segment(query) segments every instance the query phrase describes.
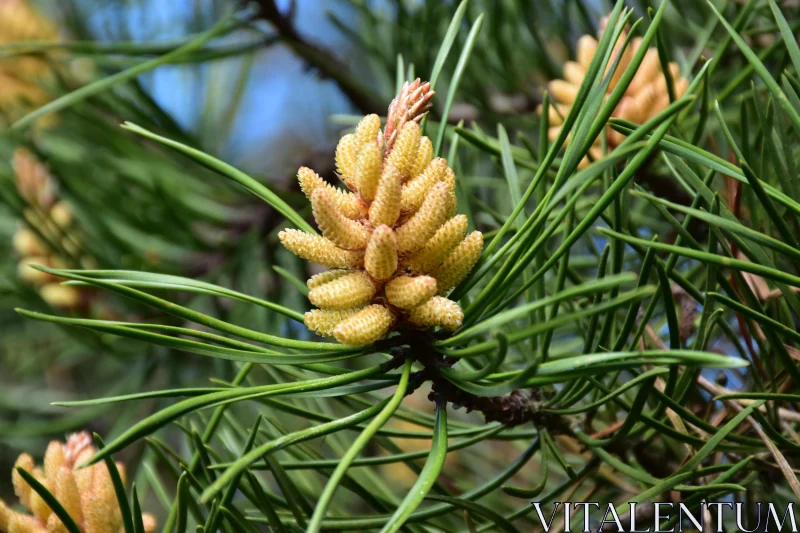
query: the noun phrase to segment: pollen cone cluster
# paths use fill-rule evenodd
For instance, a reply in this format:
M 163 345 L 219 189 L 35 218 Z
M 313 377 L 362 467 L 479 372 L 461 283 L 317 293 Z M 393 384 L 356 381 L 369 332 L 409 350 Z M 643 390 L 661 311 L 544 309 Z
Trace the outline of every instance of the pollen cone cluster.
M 46 91 L 42 89 L 42 83 L 52 76 L 52 68 L 45 59 L 32 55 L 14 55 L 0 59 L 0 111 L 9 122 L 17 119 L 30 110 L 47 102 L 50 98 Z M 0 0 L 0 45 L 25 41 L 50 42 L 59 40 L 58 28 L 44 17 L 25 0 Z
M 53 268 L 64 268 L 74 263 L 87 268 L 92 266 L 91 258 L 82 255 L 80 237 L 73 220 L 73 214 L 69 206 L 62 201 L 58 201 L 55 181 L 46 168 L 24 149 L 17 149 L 14 154 L 13 163 L 19 193 L 28 205 L 23 214 L 25 220 L 13 235 L 13 245 L 19 256 L 18 273 L 21 280 L 37 288 L 41 297 L 53 307 L 65 309 L 74 309 L 84 303 L 86 293 L 76 287 L 61 284 L 59 278 L 35 269 L 30 265 L 40 265 Z
M 648 49 L 638 70 L 612 115 L 637 124 L 642 124 L 666 108 L 670 102 L 666 80 L 656 48 Z M 589 35 L 585 35 L 577 42 L 577 56 L 575 61 L 565 62 L 563 69 L 564 78 L 551 81 L 548 86 L 549 91 L 556 101 L 549 109 L 549 138 L 552 143 L 558 135 L 562 124 L 574 101 L 598 46 L 598 40 Z M 642 38 L 634 38 L 624 52 L 606 91 L 611 94 L 642 43 Z M 689 83 L 687 79 L 679 77 L 679 66 L 672 61 L 669 65 L 669 72 L 673 81 L 675 98 L 680 98 L 687 90 Z M 624 140 L 624 136 L 608 127 L 607 134 L 608 146 L 611 151 Z M 589 151 L 591 158 L 595 160 L 603 156 L 599 137 Z M 612 62 L 619 54 L 627 35 L 623 31 L 612 57 Z M 589 158 L 584 158 L 579 166 L 586 166 L 589 162 Z
M 335 150 L 337 171 L 347 190 L 328 184 L 312 170 L 302 167 L 297 174 L 301 188 L 311 202 L 313 214 L 322 235 L 318 236 L 289 228 L 278 235 L 284 246 L 296 255 L 332 269 L 312 277 L 308 282 L 310 302 L 318 308 L 305 314 L 305 324 L 320 335 L 334 337 L 343 344 L 366 345 L 383 338 L 402 323 L 421 329 L 436 327 L 456 330 L 464 319 L 459 304 L 443 297 L 465 278 L 479 258 L 483 243 L 482 234 L 476 231 L 466 235 L 467 217 L 456 214 L 455 175 L 444 159 L 434 158 L 431 141 L 420 134 L 419 122 L 430 107 L 430 85 L 417 80 L 406 84 L 390 106 L 384 131 L 377 115 L 364 116 L 354 132 L 343 137 Z
M 12 485 L 20 502 L 31 514 L 14 511 L 0 499 L 0 533 L 67 533 L 67 528 L 42 498 L 17 471 L 18 467 L 29 473 L 48 489 L 84 533 L 119 533 L 124 530 L 122 517 L 112 480 L 106 464 L 102 462 L 83 468 L 77 468 L 96 453 L 90 434 L 84 432 L 71 435 L 65 443 L 52 441 L 47 448 L 42 466 L 36 466 L 30 454 L 24 453 L 18 457 L 12 475 Z M 156 527 L 155 518 L 145 513 L 142 517 L 146 533 L 154 531 Z M 125 483 L 125 466 L 117 462 L 117 469 Z

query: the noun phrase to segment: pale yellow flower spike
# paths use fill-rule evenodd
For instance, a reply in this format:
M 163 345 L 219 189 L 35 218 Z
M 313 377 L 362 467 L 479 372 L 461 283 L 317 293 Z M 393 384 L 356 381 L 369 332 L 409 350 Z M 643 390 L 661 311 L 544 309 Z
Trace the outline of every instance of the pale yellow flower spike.
M 19 514 L 15 514 L 10 518 L 8 529 L 8 533 L 49 533 L 45 528 L 41 526 L 39 521 L 35 517 Z
M 574 85 L 563 80 L 557 80 L 549 81 L 548 88 L 549 92 L 559 101 L 559 103 L 571 105 L 575 101 L 579 88 L 579 86 Z
M 66 443 L 51 442 L 45 454 L 44 468 L 35 466 L 29 454 L 22 454 L 17 461 L 18 466 L 31 473 L 58 501 L 83 533 L 119 533 L 123 528 L 123 522 L 114 487 L 107 466 L 103 463 L 75 469 L 95 453 L 92 438 L 87 432 L 70 435 Z M 12 473 L 12 481 L 21 502 L 32 514 L 12 510 L 0 500 L 0 532 L 11 533 L 66 533 L 67 529 L 59 518 L 38 494 L 21 479 L 16 469 Z M 145 512 L 142 516 L 146 533 L 152 533 L 156 527 L 155 519 Z M 124 484 L 124 465 L 119 467 Z
M 479 259 L 483 244 L 483 235 L 478 231 L 474 231 L 465 238 L 453 251 L 436 271 L 434 274 L 438 281 L 439 285 L 439 294 L 445 294 L 464 280 Z
M 370 114 L 361 119 L 356 128 L 355 133 L 357 144 L 359 151 L 369 143 L 377 143 L 378 135 L 381 129 L 381 122 L 380 117 L 376 114 Z
M 397 269 L 398 264 L 397 249 L 397 243 L 394 231 L 387 226 L 383 225 L 376 228 L 373 232 L 367 247 L 364 261 L 367 272 L 374 278 L 380 280 L 384 280 L 389 278 L 394 274 Z
M 66 462 L 63 446 L 59 441 L 53 441 L 49 443 L 44 456 L 44 467 L 45 477 L 51 480 L 55 480 L 62 466 L 64 466 Z
M 421 174 L 432 160 L 434 155 L 432 141 L 426 136 L 420 137 L 419 147 L 415 162 L 411 172 L 411 179 Z
M 340 277 L 316 287 L 309 292 L 309 300 L 316 306 L 322 309 L 332 309 L 337 310 L 360 306 L 366 304 L 376 294 L 376 288 L 368 275 L 360 271 L 356 271 Z
M 388 156 L 387 164 L 395 167 L 405 179 L 410 175 L 416 163 L 419 149 L 420 137 L 420 126 L 415 122 L 407 122 L 399 132 L 395 143 Z
M 444 224 L 425 245 L 424 247 L 408 259 L 407 263 L 410 269 L 415 272 L 421 274 L 427 274 L 440 265 L 460 242 L 465 237 L 468 220 L 466 215 L 457 215 Z
M 42 498 L 37 492 L 32 490 L 30 496 L 30 506 L 29 508 L 33 515 L 37 517 L 42 522 L 46 523 L 52 513 L 52 511 Z M 50 483 L 46 480 L 42 469 L 37 467 L 33 469 L 32 474 L 45 488 L 52 492 L 53 488 Z
M 335 158 L 336 169 L 341 178 L 351 189 L 355 187 L 355 172 L 358 154 L 358 147 L 355 134 L 349 134 L 342 137 L 336 147 Z
M 309 289 L 313 289 L 317 287 L 341 277 L 350 273 L 350 271 L 342 269 L 343 270 L 333 270 L 324 272 L 314 275 L 307 281 L 307 285 Z
M 462 325 L 464 317 L 463 312 L 458 304 L 446 298 L 439 296 L 434 296 L 422 305 L 412 310 L 409 316 L 409 322 L 418 327 L 426 328 L 440 326 L 446 329 L 453 331 L 457 329 Z
M 367 144 L 361 151 L 358 158 L 357 167 L 355 174 L 355 184 L 362 199 L 369 202 L 374 200 L 382 172 L 383 164 L 383 159 L 381 149 L 377 145 Z
M 563 65 L 563 76 L 565 80 L 574 85 L 580 85 L 585 77 L 585 70 L 578 62 L 568 61 Z
M 339 247 L 350 250 L 364 248 L 369 240 L 369 232 L 361 223 L 346 218 L 337 207 L 327 190 L 323 189 L 317 189 L 312 193 L 311 201 L 313 215 L 323 235 Z
M 32 488 L 28 485 L 17 471 L 19 467 L 27 472 L 32 473 L 35 464 L 33 458 L 28 453 L 23 453 L 17 458 L 12 471 L 12 484 L 14 488 L 14 491 L 20 501 L 25 507 L 29 508 L 31 501 Z
M 382 225 L 393 226 L 399 218 L 401 206 L 401 178 L 402 174 L 389 162 L 383 169 L 374 202 L 370 205 L 369 214 L 370 222 L 375 226 Z
M 577 62 L 586 72 L 597 49 L 598 43 L 596 39 L 589 35 L 584 35 L 578 40 L 577 47 Z
M 441 158 L 436 158 L 426 167 L 420 175 L 409 180 L 403 185 L 401 194 L 402 208 L 402 212 L 410 212 L 414 211 L 420 207 L 425 199 L 426 195 L 435 184 L 443 180 L 447 167 L 447 161 Z
M 75 478 L 72 469 L 67 466 L 62 466 L 59 470 L 56 476 L 56 494 L 60 503 L 76 523 L 83 523 L 83 518 L 80 496 Z
M 297 177 L 302 191 L 309 200 L 316 189 L 323 188 L 329 192 L 340 211 L 347 217 L 351 219 L 359 219 L 364 217 L 367 213 L 367 207 L 356 195 L 348 191 L 343 190 L 325 182 L 317 173 L 306 167 L 301 167 L 298 172 Z
M 91 490 L 82 494 L 81 502 L 84 514 L 84 533 L 105 533 L 115 531 L 118 526 L 114 511 L 118 504 L 110 476 L 104 462 L 93 466 L 94 476 Z
M 0 531 L 9 531 L 9 523 L 14 513 L 5 503 L 1 498 L 0 501 Z
M 334 328 L 345 319 L 354 315 L 360 309 L 332 310 L 325 310 L 315 309 L 304 313 L 304 323 L 310 329 L 320 335 L 328 337 L 332 337 Z
M 281 243 L 290 251 L 301 258 L 320 264 L 329 268 L 354 268 L 361 265 L 363 258 L 363 254 L 353 251 L 345 250 L 338 247 L 331 241 L 323 237 L 313 235 L 294 229 L 287 229 L 278 234 Z
M 398 248 L 401 252 L 413 252 L 421 248 L 446 220 L 449 213 L 455 204 L 455 198 L 453 194 L 445 183 L 438 183 L 430 191 L 419 210 L 402 226 L 396 232 Z
M 436 279 L 430 276 L 401 276 L 393 279 L 386 285 L 385 289 L 386 297 L 391 304 L 402 309 L 410 309 L 421 305 L 432 297 L 437 294 L 437 283 Z
M 394 314 L 383 305 L 369 305 L 341 322 L 334 328 L 333 335 L 342 344 L 358 346 L 370 344 L 385 337 L 394 321 Z
M 64 285 L 59 282 L 49 283 L 41 287 L 39 292 L 43 300 L 53 307 L 63 309 L 73 308 L 79 304 L 81 300 L 81 293 L 76 287 Z

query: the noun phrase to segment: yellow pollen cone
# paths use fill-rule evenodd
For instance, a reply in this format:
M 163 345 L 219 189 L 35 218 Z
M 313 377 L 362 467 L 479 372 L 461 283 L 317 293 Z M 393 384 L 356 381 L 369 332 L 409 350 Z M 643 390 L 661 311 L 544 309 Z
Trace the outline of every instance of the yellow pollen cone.
M 323 235 L 339 247 L 350 250 L 364 248 L 369 238 L 369 232 L 361 223 L 348 219 L 338 209 L 327 190 L 323 189 L 317 189 L 312 194 L 311 200 L 313 215 Z
M 302 191 L 309 200 L 315 190 L 321 188 L 326 189 L 331 195 L 335 203 L 339 209 L 347 218 L 354 219 L 359 219 L 364 217 L 367 212 L 367 207 L 356 195 L 348 191 L 343 190 L 325 182 L 317 173 L 306 167 L 301 167 L 298 172 L 298 181 Z
M 466 215 L 457 215 L 445 223 L 431 238 L 424 247 L 408 259 L 408 265 L 411 270 L 420 274 L 427 274 L 440 265 L 460 242 L 464 238 L 468 222 Z
M 445 294 L 464 280 L 477 262 L 480 257 L 483 244 L 483 236 L 478 230 L 468 235 L 453 251 L 442 264 L 438 267 L 434 273 L 439 285 L 439 294 Z
M 355 309 L 335 310 L 324 310 L 316 309 L 309 311 L 304 314 L 304 322 L 307 327 L 321 336 L 332 337 L 334 329 L 343 320 L 352 316 L 360 310 Z
M 552 80 L 548 85 L 549 92 L 562 104 L 570 104 L 574 103 L 576 97 L 580 87 L 563 80 Z
M 394 316 L 390 310 L 381 305 L 371 305 L 362 309 L 350 317 L 339 323 L 334 329 L 333 333 L 335 338 L 342 344 L 358 346 L 370 344 L 385 337 L 394 320 Z
M 336 147 L 335 158 L 336 169 L 342 180 L 346 184 L 352 189 L 355 185 L 355 172 L 358 154 L 356 136 L 353 134 L 349 134 L 342 137 Z
M 426 136 L 420 137 L 419 147 L 414 165 L 411 172 L 411 179 L 422 173 L 425 168 L 426 168 L 433 158 L 433 148 L 431 140 Z
M 425 303 L 411 311 L 409 315 L 409 322 L 416 327 L 425 328 L 439 326 L 452 331 L 458 329 L 463 322 L 464 317 L 463 312 L 458 304 L 446 298 L 439 296 L 434 296 Z
M 399 132 L 395 143 L 388 156 L 387 164 L 395 167 L 403 178 L 410 176 L 416 162 L 419 149 L 420 137 L 420 130 L 419 125 L 415 122 L 407 122 Z
M 324 284 L 334 280 L 347 274 L 351 272 L 343 269 L 341 270 L 333 270 L 324 272 L 314 275 L 307 281 L 307 285 L 309 289 L 313 289 Z
M 312 289 L 309 293 L 309 300 L 316 306 L 322 309 L 332 309 L 337 310 L 360 306 L 367 303 L 375 294 L 376 288 L 367 274 L 358 271 L 337 278 Z
M 568 61 L 563 65 L 563 75 L 565 80 L 571 84 L 579 87 L 585 76 L 585 70 L 578 62 Z
M 361 198 L 369 202 L 375 198 L 383 167 L 383 159 L 381 149 L 376 145 L 368 144 L 362 149 L 358 158 L 357 167 L 355 171 L 355 183 Z
M 431 188 L 437 183 L 443 180 L 447 169 L 447 161 L 441 158 L 436 158 L 423 170 L 421 174 L 407 181 L 402 187 L 401 195 L 402 209 L 403 212 L 412 212 L 419 208 L 422 204 Z
M 330 268 L 354 268 L 359 266 L 363 259 L 363 254 L 353 251 L 345 250 L 336 246 L 332 241 L 323 237 L 313 235 L 294 229 L 281 230 L 278 235 L 281 242 L 289 251 L 302 258 Z
M 395 306 L 404 309 L 409 309 L 417 307 L 435 295 L 437 291 L 437 282 L 435 278 L 428 276 L 401 276 L 393 279 L 386 285 L 385 290 L 386 296 L 390 303 Z
M 586 72 L 597 49 L 598 43 L 596 39 L 589 35 L 584 35 L 578 40 L 577 47 L 577 62 Z
M 371 223 L 375 226 L 382 225 L 393 226 L 399 218 L 401 205 L 401 173 L 390 163 L 384 167 L 374 201 L 371 205 L 369 211 L 369 218 Z
M 71 468 L 67 466 L 62 466 L 57 473 L 55 482 L 56 494 L 60 503 L 76 523 L 83 523 L 83 518 L 80 497 L 75 477 Z
M 419 210 L 402 226 L 396 232 L 398 248 L 401 252 L 413 252 L 421 248 L 446 220 L 449 213 L 455 204 L 455 197 L 446 184 L 441 182 L 432 187 Z
M 367 272 L 374 278 L 380 280 L 388 279 L 394 274 L 398 266 L 397 245 L 395 234 L 393 230 L 387 226 L 383 225 L 377 227 L 373 232 L 367 247 L 364 262 Z
M 355 130 L 356 141 L 359 150 L 360 150 L 369 143 L 376 143 L 381 127 L 381 122 L 380 117 L 376 114 L 370 114 L 361 119 Z

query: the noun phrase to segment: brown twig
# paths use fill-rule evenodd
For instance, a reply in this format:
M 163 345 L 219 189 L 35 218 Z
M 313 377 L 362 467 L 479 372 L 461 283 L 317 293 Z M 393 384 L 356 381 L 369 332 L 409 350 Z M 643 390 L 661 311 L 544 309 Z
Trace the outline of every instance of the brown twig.
M 409 388 L 409 394 L 425 382 L 430 381 L 433 387 L 428 399 L 437 402 L 443 400 L 450 403 L 456 408 L 464 407 L 468 412 L 477 411 L 482 414 L 487 422 L 499 422 L 511 428 L 531 421 L 538 427 L 545 427 L 553 434 L 572 434 L 571 423 L 565 417 L 549 414 L 538 409 L 537 402 L 524 391 L 514 391 L 503 395 L 487 397 L 474 395 L 458 387 L 447 379 L 441 372 L 443 368 L 448 368 L 454 364 L 456 360 L 436 352 L 431 344 L 433 337 L 424 332 L 413 330 L 405 330 L 402 336 L 403 346 L 394 348 L 393 352 L 396 356 L 413 358 L 425 368 L 414 375 L 412 384 Z
M 318 70 L 322 77 L 333 80 L 354 105 L 364 114 L 376 113 L 380 115 L 383 111 L 383 107 L 366 86 L 349 74 L 346 67 L 329 51 L 305 39 L 296 29 L 292 21 L 294 9 L 294 2 L 286 14 L 280 12 L 274 0 L 257 0 L 260 18 L 270 22 L 284 42 L 291 47 L 293 51 L 309 64 Z

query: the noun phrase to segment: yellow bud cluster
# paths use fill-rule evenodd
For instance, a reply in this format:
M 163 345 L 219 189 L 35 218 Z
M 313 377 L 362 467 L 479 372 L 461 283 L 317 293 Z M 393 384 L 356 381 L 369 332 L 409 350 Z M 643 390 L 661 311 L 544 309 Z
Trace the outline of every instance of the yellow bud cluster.
M 298 174 L 301 188 L 311 201 L 313 213 L 322 237 L 289 228 L 278 234 L 282 244 L 296 255 L 335 270 L 315 275 L 308 282 L 310 302 L 319 308 L 305 314 L 305 324 L 319 335 L 335 337 L 342 344 L 365 345 L 381 339 L 402 324 L 422 329 L 438 327 L 454 330 L 461 326 L 463 315 L 458 304 L 442 297 L 466 277 L 481 255 L 482 235 L 476 231 L 466 237 L 467 216 L 456 215 L 455 176 L 444 159 L 434 157 L 431 140 L 421 135 L 419 121 L 429 108 L 432 95 L 429 84 L 417 81 L 406 85 L 390 107 L 385 129 L 381 132 L 379 116 L 371 114 L 360 121 L 354 133 L 343 136 L 336 149 L 336 168 L 348 191 L 326 183 L 310 169 L 302 168 Z
M 124 531 L 122 517 L 111 476 L 105 463 L 101 462 L 81 469 L 81 464 L 93 457 L 96 451 L 89 433 L 83 432 L 71 435 L 65 443 L 54 441 L 47 448 L 42 466 L 37 466 L 29 454 L 24 453 L 17 459 L 12 475 L 12 486 L 20 502 L 31 514 L 26 514 L 13 510 L 0 499 L 0 533 L 65 533 L 68 529 L 42 498 L 16 470 L 20 468 L 33 476 L 52 494 L 84 533 L 120 533 Z M 146 533 L 152 533 L 156 528 L 156 522 L 152 515 L 145 513 L 142 517 Z M 124 465 L 116 463 L 124 484 L 125 473 Z
M 36 55 L 12 55 L 0 59 L 0 110 L 14 121 L 30 110 L 47 102 L 51 97 L 41 87 L 42 80 L 51 76 L 52 70 L 48 60 Z M 2 0 L 0 4 L 0 45 L 24 41 L 50 42 L 57 41 L 59 37 L 57 26 L 43 16 L 26 0 Z
M 643 61 L 612 115 L 638 124 L 642 124 L 666 108 L 670 102 L 666 79 L 662 69 L 657 49 L 651 48 L 646 51 Z M 565 117 L 576 98 L 580 86 L 598 47 L 598 40 L 588 34 L 579 39 L 577 45 L 576 61 L 569 61 L 563 65 L 563 79 L 552 80 L 548 85 L 548 90 L 555 100 L 548 113 L 550 128 L 547 134 L 551 142 L 556 140 Z M 623 53 L 618 66 L 610 81 L 607 91 L 609 95 L 615 88 L 625 70 L 642 44 L 642 38 L 634 38 Z M 680 76 L 678 65 L 673 62 L 669 64 L 669 73 L 673 81 L 675 98 L 680 98 L 687 91 L 689 83 L 687 79 Z M 624 140 L 624 136 L 608 127 L 607 136 L 609 149 L 613 149 Z M 594 160 L 602 157 L 601 141 L 599 137 L 589 151 L 589 157 Z M 626 36 L 624 31 L 616 46 L 612 60 L 618 56 Z M 584 167 L 591 161 L 584 157 L 579 166 Z M 542 112 L 541 106 L 538 111 Z
M 20 258 L 18 265 L 18 275 L 21 280 L 37 288 L 41 297 L 52 306 L 63 309 L 73 309 L 86 303 L 87 292 L 72 286 L 62 284 L 58 278 L 35 269 L 30 265 L 38 265 L 54 268 L 66 268 L 70 262 L 61 255 L 67 253 L 73 262 L 87 268 L 93 266 L 91 258 L 82 254 L 81 239 L 74 223 L 72 210 L 66 203 L 57 200 L 55 181 L 43 165 L 24 149 L 17 149 L 14 153 L 13 163 L 18 191 L 28 205 L 23 214 L 25 221 L 13 235 L 13 245 Z

